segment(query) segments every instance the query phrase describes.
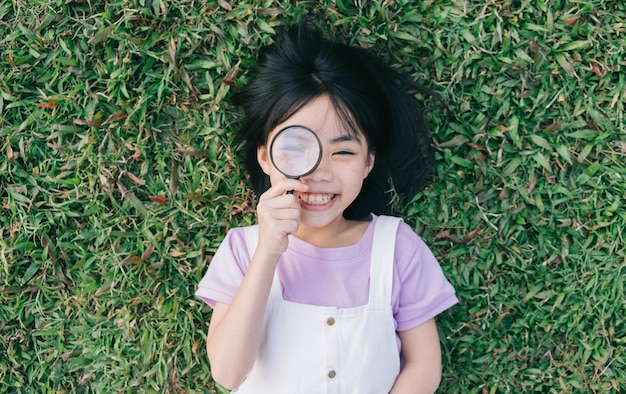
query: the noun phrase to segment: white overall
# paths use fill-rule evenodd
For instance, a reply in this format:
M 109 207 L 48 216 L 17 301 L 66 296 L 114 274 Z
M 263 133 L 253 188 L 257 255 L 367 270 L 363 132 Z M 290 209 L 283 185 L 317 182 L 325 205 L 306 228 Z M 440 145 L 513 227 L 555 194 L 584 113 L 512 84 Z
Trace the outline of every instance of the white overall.
M 325 393 L 384 394 L 389 393 L 400 371 L 400 357 L 391 304 L 394 252 L 397 227 L 401 219 L 381 216 L 376 221 L 371 257 L 369 299 L 368 304 L 359 307 L 343 309 L 302 304 L 284 300 L 277 275 L 275 275 L 265 315 L 264 332 L 259 356 L 251 372 L 239 388 L 232 393 L 241 394 L 310 394 Z M 251 257 L 256 247 L 258 236 L 258 226 L 246 228 L 246 240 Z

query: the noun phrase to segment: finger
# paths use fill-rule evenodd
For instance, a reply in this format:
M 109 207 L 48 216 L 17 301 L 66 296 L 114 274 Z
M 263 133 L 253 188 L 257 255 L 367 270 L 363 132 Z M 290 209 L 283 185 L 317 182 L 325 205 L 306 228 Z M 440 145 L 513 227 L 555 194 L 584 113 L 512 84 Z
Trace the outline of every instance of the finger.
M 301 206 L 296 196 L 289 194 L 284 194 L 276 197 L 262 200 L 257 206 L 257 216 L 272 220 L 284 220 L 288 219 L 299 220 L 301 211 Z
M 304 192 L 308 191 L 309 187 L 308 185 L 298 180 L 290 179 L 285 179 L 280 181 L 275 184 L 262 195 L 260 199 L 274 198 L 281 195 L 285 194 L 289 191 Z

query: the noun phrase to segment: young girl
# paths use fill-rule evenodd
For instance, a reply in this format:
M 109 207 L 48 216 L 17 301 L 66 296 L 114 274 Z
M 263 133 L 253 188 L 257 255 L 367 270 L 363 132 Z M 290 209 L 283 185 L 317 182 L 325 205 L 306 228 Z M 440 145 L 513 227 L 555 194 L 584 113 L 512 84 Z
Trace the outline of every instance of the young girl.
M 432 167 L 433 157 L 428 130 L 411 96 L 406 93 L 397 74 L 365 50 L 329 41 L 312 25 L 302 22 L 261 54 L 258 75 L 239 96 L 246 115 L 241 129 L 246 164 L 259 200 L 257 206 L 258 225 L 229 230 L 198 287 L 197 295 L 213 308 L 207 339 L 207 349 L 214 380 L 237 393 L 346 393 L 365 394 L 434 392 L 441 378 L 441 356 L 435 316 L 458 302 L 453 289 L 430 250 L 410 227 L 396 218 L 381 215 L 388 213 L 393 192 L 410 197 L 421 188 Z M 274 166 L 268 148 L 275 134 L 284 128 L 297 125 L 312 129 L 320 140 L 322 155 L 316 170 L 298 179 L 289 179 Z

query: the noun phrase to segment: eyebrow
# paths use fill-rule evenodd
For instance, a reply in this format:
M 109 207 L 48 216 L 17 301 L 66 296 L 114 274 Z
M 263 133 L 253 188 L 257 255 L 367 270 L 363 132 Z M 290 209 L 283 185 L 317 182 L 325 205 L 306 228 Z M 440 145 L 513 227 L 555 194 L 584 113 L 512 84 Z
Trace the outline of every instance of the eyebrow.
M 345 134 L 331 140 L 331 144 L 343 142 L 348 141 L 354 141 L 360 144 L 361 144 L 361 140 L 354 135 L 352 134 Z

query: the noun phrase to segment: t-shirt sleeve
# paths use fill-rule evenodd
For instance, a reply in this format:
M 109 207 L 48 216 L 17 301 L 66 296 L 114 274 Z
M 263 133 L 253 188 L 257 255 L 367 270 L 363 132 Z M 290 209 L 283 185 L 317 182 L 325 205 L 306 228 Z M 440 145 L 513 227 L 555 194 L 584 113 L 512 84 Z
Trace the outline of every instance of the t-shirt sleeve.
M 195 295 L 213 308 L 217 302 L 230 304 L 234 298 L 235 294 L 243 279 L 250 261 L 250 257 L 246 245 L 243 228 L 236 228 L 229 231 L 219 247 L 209 265 L 207 271 L 199 283 Z
M 419 326 L 452 306 L 458 303 L 454 288 L 446 278 L 440 265 L 432 252 L 420 237 L 416 235 L 408 225 L 401 223 L 398 232 L 395 254 L 397 271 L 394 277 L 394 312 L 398 331 L 404 331 Z

